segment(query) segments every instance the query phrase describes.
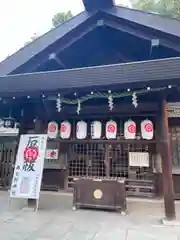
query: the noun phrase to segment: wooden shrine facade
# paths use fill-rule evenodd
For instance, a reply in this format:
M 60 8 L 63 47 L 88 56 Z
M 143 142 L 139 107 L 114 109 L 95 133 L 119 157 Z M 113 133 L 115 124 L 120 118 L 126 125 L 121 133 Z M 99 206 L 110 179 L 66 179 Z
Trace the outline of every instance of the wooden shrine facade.
M 0 179 L 0 184 L 5 187 L 9 186 L 11 179 L 17 144 L 19 134 L 32 133 L 47 133 L 50 122 L 54 121 L 58 131 L 55 137 L 49 137 L 44 171 L 42 188 L 50 190 L 70 190 L 73 185 L 74 178 L 112 179 L 125 178 L 126 190 L 128 196 L 159 197 L 164 196 L 166 216 L 170 218 L 175 218 L 174 199 L 174 190 L 178 199 L 180 191 L 178 183 L 180 177 L 179 118 L 177 107 L 179 102 L 180 50 L 180 22 L 175 19 L 170 19 L 157 15 L 115 6 L 112 0 L 84 0 L 85 11 L 57 27 L 3 61 L 0 65 L 0 119 L 0 132 L 2 144 L 0 151 L 1 166 Z M 65 121 L 70 124 L 71 130 L 67 139 L 61 136 L 62 130 L 61 124 Z M 112 137 L 107 136 L 107 125 L 108 121 L 113 121 L 116 134 Z M 77 127 L 82 120 L 86 129 L 83 138 L 77 138 Z M 126 133 L 129 120 L 135 130 L 133 136 L 127 138 Z M 95 139 L 92 135 L 92 125 L 95 121 L 99 128 L 94 134 L 100 134 Z M 145 122 L 149 127 L 145 138 L 142 126 Z M 177 103 L 175 108 L 170 107 L 169 103 Z M 151 137 L 146 138 L 149 133 L 153 133 Z M 173 184 L 172 178 L 174 178 L 174 189 Z

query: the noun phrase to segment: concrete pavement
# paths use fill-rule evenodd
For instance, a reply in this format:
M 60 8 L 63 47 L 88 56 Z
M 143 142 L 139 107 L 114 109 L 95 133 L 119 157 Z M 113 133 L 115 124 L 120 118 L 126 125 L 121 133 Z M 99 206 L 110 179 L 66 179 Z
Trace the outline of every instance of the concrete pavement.
M 176 240 L 180 239 L 180 227 L 165 227 L 160 222 L 160 218 L 163 217 L 163 209 L 161 209 L 162 203 L 160 203 L 152 205 L 151 201 L 149 202 L 140 201 L 135 204 L 133 199 L 128 201 L 129 214 L 126 216 L 122 216 L 118 213 L 112 212 L 88 210 L 84 210 L 72 211 L 72 197 L 49 193 L 42 194 L 40 200 L 40 210 L 36 213 L 30 211 L 22 210 L 22 208 L 26 203 L 21 200 L 16 200 L 8 201 L 8 194 L 0 191 L 0 203 L 1 207 L 0 212 L 0 239 L 5 240 L 74 240 L 138 240 L 154 240 L 158 239 L 169 240 Z M 180 209 L 180 204 L 177 203 L 178 213 Z

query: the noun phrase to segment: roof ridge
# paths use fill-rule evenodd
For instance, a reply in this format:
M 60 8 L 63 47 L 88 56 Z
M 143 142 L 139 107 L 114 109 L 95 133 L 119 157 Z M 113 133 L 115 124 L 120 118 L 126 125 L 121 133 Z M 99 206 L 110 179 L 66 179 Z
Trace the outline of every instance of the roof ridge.
M 153 15 L 158 17 L 168 19 L 166 20 L 171 20 L 176 21 L 180 23 L 180 19 L 172 17 L 169 17 L 165 15 L 159 13 L 146 11 L 137 9 L 124 6 L 118 5 L 113 6 L 117 8 L 129 9 L 133 11 L 139 12 L 149 15 Z
M 15 77 L 21 76 L 32 75 L 36 75 L 48 73 L 65 72 L 70 72 L 89 69 L 96 69 L 112 67 L 127 65 L 139 65 L 148 63 L 163 62 L 167 62 L 171 60 L 176 60 L 180 59 L 180 57 L 172 57 L 170 58 L 154 59 L 141 61 L 137 61 L 122 63 L 111 64 L 101 65 L 85 67 L 74 68 L 70 69 L 64 69 L 49 71 L 36 72 L 26 73 L 22 73 L 13 75 L 0 76 L 0 80 L 2 77 L 17 76 Z

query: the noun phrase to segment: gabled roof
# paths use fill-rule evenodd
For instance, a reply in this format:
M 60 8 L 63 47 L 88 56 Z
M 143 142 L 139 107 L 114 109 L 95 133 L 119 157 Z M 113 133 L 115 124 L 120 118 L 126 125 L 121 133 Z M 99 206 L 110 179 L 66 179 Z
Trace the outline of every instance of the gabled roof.
M 91 14 L 86 11 L 85 11 L 72 18 L 55 28 L 51 30 L 34 41 L 29 44 L 25 46 L 15 53 L 0 63 L 0 76 L 6 75 L 9 74 L 17 68 L 25 63 L 33 57 L 38 54 L 49 46 L 55 42 L 60 39 L 71 31 L 72 31 L 78 26 L 88 20 L 93 14 Z
M 107 9 L 106 12 L 108 13 L 113 15 L 113 16 L 121 18 L 125 20 L 139 24 L 145 27 L 147 27 L 172 35 L 176 37 L 180 37 L 180 20 L 172 18 L 168 18 L 164 16 L 158 14 L 147 12 L 137 10 L 124 7 L 113 7 L 115 8 Z
M 180 70 L 180 58 L 169 58 L 167 59 L 155 60 L 139 62 L 128 63 L 94 67 L 75 69 L 36 73 L 11 75 L 0 77 L 0 96 L 12 96 L 26 96 L 30 94 L 46 94 L 46 92 L 52 92 L 56 93 L 61 92 L 68 89 L 71 91 L 76 91 L 72 89 L 89 88 L 93 90 L 93 91 L 99 88 L 112 87 L 117 85 L 121 88 L 131 87 L 134 83 L 136 88 L 144 86 L 144 87 L 156 85 L 160 85 L 164 87 L 167 83 L 172 85 L 175 81 L 179 86 Z
M 76 28 L 86 22 L 98 12 L 91 12 L 85 11 L 67 21 L 56 28 L 53 29 L 36 40 L 18 51 L 17 52 L 0 63 L 0 76 L 2 76 L 10 74 L 16 69 L 50 46 L 58 40 L 59 40 L 71 32 L 76 30 Z M 180 20 L 170 19 L 166 18 L 159 15 L 130 9 L 123 7 L 111 7 L 113 8 L 108 8 L 101 10 L 107 14 L 122 20 L 128 21 L 130 23 L 135 23 L 143 27 L 145 27 L 160 31 L 167 34 L 174 36 L 178 38 L 180 37 Z

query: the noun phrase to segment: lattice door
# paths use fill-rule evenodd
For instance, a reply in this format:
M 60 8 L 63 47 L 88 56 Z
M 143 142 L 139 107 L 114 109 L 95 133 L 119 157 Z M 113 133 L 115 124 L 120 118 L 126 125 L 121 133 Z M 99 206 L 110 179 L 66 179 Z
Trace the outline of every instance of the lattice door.
M 8 189 L 10 187 L 13 174 L 14 164 L 15 164 L 16 150 L 17 149 L 16 142 L 11 142 L 13 143 L 1 143 L 0 146 L 0 188 L 4 189 Z

